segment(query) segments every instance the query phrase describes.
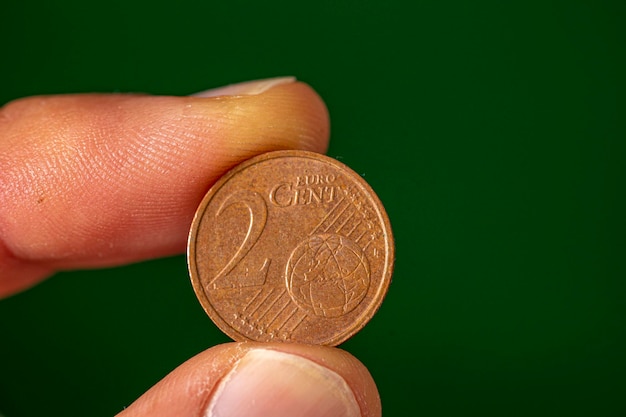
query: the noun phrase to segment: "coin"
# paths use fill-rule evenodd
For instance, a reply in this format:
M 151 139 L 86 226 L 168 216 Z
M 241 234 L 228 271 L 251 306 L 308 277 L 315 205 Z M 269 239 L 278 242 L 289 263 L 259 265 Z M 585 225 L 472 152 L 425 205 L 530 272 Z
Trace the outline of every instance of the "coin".
M 276 151 L 257 156 L 232 169 L 212 187 L 202 201 L 194 217 L 188 241 L 188 264 L 193 288 L 207 314 L 222 331 L 237 341 L 278 341 L 328 345 L 338 345 L 359 331 L 377 311 L 387 291 L 391 278 L 394 259 L 394 244 L 389 220 L 379 199 L 362 177 L 343 164 L 327 156 L 305 151 Z

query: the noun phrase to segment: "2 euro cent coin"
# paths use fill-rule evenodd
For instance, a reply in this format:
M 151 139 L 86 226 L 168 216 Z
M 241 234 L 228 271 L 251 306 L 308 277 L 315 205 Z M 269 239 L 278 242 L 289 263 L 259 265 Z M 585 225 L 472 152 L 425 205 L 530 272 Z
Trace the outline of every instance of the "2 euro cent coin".
M 270 342 L 278 341 L 328 345 L 340 344 L 360 330 L 377 311 L 387 291 L 391 279 L 394 259 L 394 244 L 389 220 L 381 202 L 363 178 L 342 163 L 324 155 L 303 151 L 276 151 L 257 156 L 232 169 L 211 188 L 200 204 L 193 221 L 188 242 L 188 264 L 193 288 L 204 309 L 218 327 L 234 340 Z

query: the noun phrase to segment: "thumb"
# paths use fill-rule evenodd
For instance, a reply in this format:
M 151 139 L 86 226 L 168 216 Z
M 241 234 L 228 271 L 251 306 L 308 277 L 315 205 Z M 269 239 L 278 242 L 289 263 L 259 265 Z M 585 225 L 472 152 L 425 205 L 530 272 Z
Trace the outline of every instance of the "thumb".
M 180 366 L 121 413 L 117 417 L 197 417 L 269 417 L 381 417 L 380 399 L 374 382 L 366 368 L 356 359 L 345 351 L 328 347 L 292 344 L 262 344 L 246 342 L 220 345 L 203 352 Z
M 329 129 L 327 111 L 322 101 L 310 87 L 291 78 L 280 78 L 245 83 L 199 94 L 193 97 L 165 97 L 97 94 L 39 97 L 17 100 L 0 109 L 0 297 L 31 285 L 59 269 L 109 266 L 183 252 L 193 213 L 209 186 L 229 168 L 257 154 L 277 149 L 303 149 L 321 152 L 326 150 Z

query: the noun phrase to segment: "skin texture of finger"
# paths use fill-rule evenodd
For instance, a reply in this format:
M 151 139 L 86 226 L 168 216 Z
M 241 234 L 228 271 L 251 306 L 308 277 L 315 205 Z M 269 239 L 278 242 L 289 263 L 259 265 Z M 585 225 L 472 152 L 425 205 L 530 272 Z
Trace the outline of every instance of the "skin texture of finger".
M 334 383 L 333 378 L 346 392 L 339 392 L 342 388 L 332 388 L 337 398 L 347 398 L 349 410 L 340 413 L 323 407 L 334 399 L 319 398 L 318 402 L 308 404 L 311 408 L 298 408 L 289 412 L 290 417 L 315 416 L 321 417 L 335 415 L 369 417 L 381 417 L 380 399 L 374 381 L 365 367 L 347 352 L 334 348 L 307 345 L 276 343 L 264 344 L 245 342 L 220 345 L 203 352 L 180 366 L 147 392 L 128 408 L 121 412 L 117 417 L 199 417 L 227 417 L 233 414 L 219 401 L 227 401 L 223 392 L 228 391 L 228 385 L 237 379 L 231 375 L 238 372 L 254 379 L 254 375 L 250 375 L 241 369 L 252 364 L 241 365 L 247 360 L 255 360 L 251 367 L 255 370 L 261 369 L 264 358 L 285 357 L 304 362 L 305 370 L 308 363 L 325 369 L 324 384 L 316 383 L 316 370 L 304 373 L 303 379 L 292 384 L 293 391 L 288 388 L 275 398 L 269 398 L 262 386 L 256 391 L 247 391 L 237 384 L 236 407 L 245 410 L 246 404 L 251 406 L 244 414 L 239 410 L 239 415 L 255 416 L 259 415 L 280 417 L 284 414 L 280 411 L 290 406 L 290 402 L 299 403 L 299 385 L 307 385 L 307 378 L 315 382 L 302 396 L 306 397 L 315 395 L 315 390 Z M 274 367 L 276 378 L 266 378 L 264 384 L 270 392 L 274 392 L 276 386 L 280 386 L 281 369 L 279 365 Z
M 209 98 L 187 97 L 159 97 L 128 95 L 76 95 L 27 98 L 10 103 L 0 110 L 0 297 L 28 286 L 59 269 L 109 266 L 183 252 L 193 214 L 202 197 L 215 180 L 233 166 L 259 153 L 282 149 L 301 149 L 324 152 L 327 146 L 329 127 L 327 111 L 320 97 L 306 84 L 290 81 L 255 95 L 222 96 Z

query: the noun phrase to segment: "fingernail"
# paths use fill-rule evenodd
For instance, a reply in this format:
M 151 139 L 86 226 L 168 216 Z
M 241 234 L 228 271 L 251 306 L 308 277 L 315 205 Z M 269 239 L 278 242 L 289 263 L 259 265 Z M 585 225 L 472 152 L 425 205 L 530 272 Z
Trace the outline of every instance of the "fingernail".
M 253 349 L 241 358 L 217 388 L 204 414 L 205 417 L 334 417 L 338 416 L 353 417 L 361 417 L 360 410 L 352 391 L 343 378 L 333 371 L 303 357 L 266 349 Z
M 255 95 L 260 94 L 278 85 L 287 84 L 297 81 L 295 77 L 290 76 L 288 77 L 279 77 L 260 80 L 249 81 L 236 84 L 233 84 L 193 94 L 191 95 L 195 97 L 205 97 L 229 96 L 246 95 Z

